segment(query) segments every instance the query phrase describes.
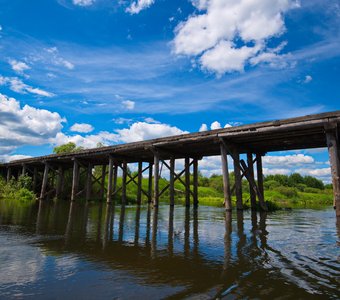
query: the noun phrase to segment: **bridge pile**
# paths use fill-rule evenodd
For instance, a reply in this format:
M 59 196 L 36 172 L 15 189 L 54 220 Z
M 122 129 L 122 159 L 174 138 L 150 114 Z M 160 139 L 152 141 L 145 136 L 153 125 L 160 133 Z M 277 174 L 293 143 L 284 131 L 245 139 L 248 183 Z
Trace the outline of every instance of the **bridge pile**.
M 262 158 L 267 152 L 289 150 L 295 150 L 328 147 L 334 195 L 334 206 L 339 217 L 340 215 L 340 152 L 339 148 L 340 132 L 340 111 L 326 113 L 228 128 L 175 136 L 125 144 L 84 150 L 72 153 L 37 157 L 8 162 L 0 165 L 0 174 L 5 177 L 8 181 L 12 178 L 18 179 L 21 173 L 32 177 L 34 191 L 38 193 L 41 201 L 52 195 L 58 198 L 63 192 L 65 170 L 72 170 L 72 186 L 70 198 L 72 202 L 82 195 L 89 201 L 91 197 L 93 184 L 100 182 L 100 198 L 106 197 L 107 203 L 111 203 L 115 195 L 121 191 L 122 203 L 126 203 L 126 187 L 130 182 L 137 185 L 136 202 L 140 205 L 143 193 L 148 199 L 149 203 L 158 206 L 160 196 L 169 189 L 170 205 L 174 205 L 175 181 L 179 181 L 185 186 L 185 194 L 186 206 L 190 206 L 192 200 L 194 206 L 198 206 L 198 163 L 203 157 L 220 155 L 224 189 L 224 204 L 226 210 L 232 210 L 231 195 L 235 192 L 237 209 L 243 209 L 242 188 L 242 177 L 246 178 L 249 183 L 251 207 L 255 209 L 257 199 L 262 210 L 267 210 L 264 197 L 263 180 Z M 161 165 L 169 170 L 169 184 L 160 191 L 159 183 Z M 231 157 L 233 161 L 235 177 L 235 186 L 230 186 L 227 155 Z M 138 163 L 138 174 L 134 176 L 127 171 L 130 163 Z M 148 171 L 148 190 L 143 190 L 142 185 L 142 175 Z M 181 172 L 176 171 L 176 163 L 177 159 L 184 159 L 184 168 Z M 102 170 L 100 178 L 93 177 L 93 170 L 94 166 L 101 166 Z M 81 173 L 86 173 L 86 185 L 81 189 L 79 185 L 79 181 Z M 118 168 L 122 173 L 122 184 L 118 188 L 117 183 Z M 246 154 L 247 160 L 241 159 L 240 154 Z M 190 185 L 190 176 L 192 172 L 193 185 Z M 105 187 L 105 177 L 109 178 Z M 255 180 L 255 170 L 257 175 Z

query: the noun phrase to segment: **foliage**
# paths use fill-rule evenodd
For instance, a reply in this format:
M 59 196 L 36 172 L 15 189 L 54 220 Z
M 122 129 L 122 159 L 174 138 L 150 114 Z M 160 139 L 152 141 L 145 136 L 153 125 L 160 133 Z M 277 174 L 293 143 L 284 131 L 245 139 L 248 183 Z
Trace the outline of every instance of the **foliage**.
M 54 147 L 53 152 L 53 153 L 58 154 L 70 153 L 82 150 L 83 149 L 82 147 L 78 147 L 75 143 L 71 142 L 69 142 L 69 143 Z
M 4 179 L 0 178 L 0 197 L 3 198 L 10 199 L 14 199 L 25 202 L 29 201 L 33 201 L 37 198 L 31 190 L 32 185 L 32 181 L 30 177 L 28 176 L 22 176 L 24 175 L 20 176 L 18 180 L 11 179 L 7 184 Z

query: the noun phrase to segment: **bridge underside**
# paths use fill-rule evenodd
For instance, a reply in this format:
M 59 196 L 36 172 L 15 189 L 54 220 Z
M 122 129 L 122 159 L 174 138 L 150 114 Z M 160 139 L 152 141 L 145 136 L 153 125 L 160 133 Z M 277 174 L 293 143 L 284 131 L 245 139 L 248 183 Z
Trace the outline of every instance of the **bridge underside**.
M 183 135 L 86 150 L 68 154 L 51 155 L 14 161 L 0 165 L 0 172 L 8 180 L 13 177 L 18 178 L 19 174 L 27 174 L 33 176 L 33 188 L 40 191 L 40 199 L 45 199 L 47 195 L 52 194 L 60 195 L 62 190 L 65 170 L 72 169 L 72 183 L 71 200 L 74 200 L 83 193 L 87 198 L 91 198 L 91 187 L 95 181 L 101 184 L 100 198 L 105 195 L 108 202 L 112 202 L 112 196 L 117 193 L 117 174 L 119 167 L 122 171 L 122 185 L 119 189 L 122 194 L 122 202 L 126 197 L 126 185 L 133 182 L 138 186 L 137 200 L 138 204 L 143 194 L 157 207 L 160 196 L 166 191 L 159 189 L 160 163 L 170 170 L 170 184 L 166 188 L 170 193 L 170 204 L 174 205 L 174 184 L 176 180 L 181 181 L 185 187 L 186 204 L 188 207 L 192 196 L 194 205 L 198 205 L 197 192 L 198 161 L 205 156 L 221 155 L 222 170 L 224 182 L 225 208 L 231 210 L 231 193 L 235 191 L 238 209 L 243 209 L 241 182 L 243 176 L 249 181 L 251 204 L 254 209 L 258 198 L 261 209 L 266 209 L 263 192 L 262 157 L 266 152 L 326 147 L 329 151 L 334 195 L 334 205 L 337 209 L 337 215 L 340 216 L 340 157 L 339 153 L 340 121 L 340 111 L 328 113 L 234 127 Z M 234 162 L 235 186 L 231 187 L 229 181 L 227 154 L 231 156 Z M 82 168 L 87 176 L 86 184 L 83 190 L 79 192 L 79 180 Z M 128 171 L 128 163 L 138 163 L 138 174 L 133 178 Z M 184 171 L 175 173 L 175 163 L 177 159 L 185 159 Z M 148 171 L 149 182 L 148 191 L 142 189 L 142 173 Z M 102 174 L 100 178 L 95 178 L 92 173 L 93 166 L 102 166 Z M 240 159 L 240 154 L 247 154 L 247 161 Z M 193 183 L 190 187 L 190 169 L 193 173 Z M 258 180 L 254 179 L 255 163 Z M 108 178 L 108 184 L 104 178 Z

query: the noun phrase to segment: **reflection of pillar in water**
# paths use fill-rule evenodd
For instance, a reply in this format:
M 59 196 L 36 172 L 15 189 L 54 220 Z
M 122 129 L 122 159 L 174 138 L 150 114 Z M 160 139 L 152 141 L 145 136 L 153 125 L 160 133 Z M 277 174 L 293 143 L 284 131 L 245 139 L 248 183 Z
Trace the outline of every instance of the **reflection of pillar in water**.
M 261 248 L 264 249 L 267 247 L 267 236 L 268 232 L 266 230 L 266 223 L 267 213 L 265 212 L 260 212 L 260 216 L 259 225 L 260 233 L 259 235 L 261 243 Z
M 101 202 L 99 202 L 98 207 L 98 212 L 97 229 L 97 241 L 99 242 L 101 240 L 102 218 L 103 203 Z
M 86 239 L 87 230 L 88 218 L 89 207 L 89 203 L 87 201 L 85 202 L 83 218 L 83 223 L 82 230 L 83 238 Z
M 193 250 L 194 254 L 198 254 L 199 242 L 198 225 L 198 211 L 197 206 L 193 211 Z
M 170 206 L 169 209 L 169 217 L 168 234 L 168 252 L 171 257 L 173 254 L 173 244 L 174 226 L 174 206 Z
M 225 214 L 225 226 L 224 245 L 224 258 L 223 271 L 222 276 L 224 275 L 227 270 L 229 265 L 230 265 L 231 255 L 231 251 L 232 241 L 231 237 L 232 229 L 232 212 L 230 211 L 226 211 Z
M 123 241 L 124 229 L 125 212 L 125 205 L 121 205 L 121 210 L 120 215 L 119 226 L 118 241 L 121 242 Z
M 244 218 L 243 211 L 238 210 L 237 213 L 237 232 L 239 240 L 238 239 L 237 248 L 237 253 L 239 260 L 242 256 L 242 253 L 244 249 L 244 247 L 246 243 L 246 236 L 244 233 Z
M 151 215 L 151 207 L 152 206 L 148 205 L 147 215 L 146 226 L 146 236 L 145 245 L 148 246 L 150 245 L 150 231 Z
M 105 249 L 108 241 L 109 240 L 110 224 L 112 210 L 112 206 L 109 202 L 106 206 L 105 216 L 104 225 L 104 231 L 102 243 L 103 249 Z
M 185 256 L 188 256 L 190 252 L 190 210 L 191 209 L 187 208 L 185 210 L 185 216 L 184 240 L 184 252 Z
M 158 222 L 158 207 L 154 207 L 152 229 L 152 234 L 151 251 L 151 257 L 154 258 L 156 254 L 157 248 L 157 240 Z
M 257 248 L 257 233 L 258 229 L 257 220 L 257 212 L 253 210 L 251 212 L 251 218 L 252 230 L 251 228 L 252 236 L 251 238 L 254 248 Z
M 65 234 L 65 246 L 67 246 L 71 238 L 72 229 L 73 225 L 74 215 L 76 203 L 73 201 L 70 202 L 70 207 L 69 211 L 67 224 Z
M 336 222 L 337 233 L 338 239 L 338 245 L 340 245 L 340 217 L 338 216 L 337 215 Z
M 136 214 L 135 231 L 134 244 L 137 246 L 139 242 L 139 237 L 140 221 L 140 206 L 138 205 L 136 209 Z
M 37 215 L 36 224 L 36 232 L 38 235 L 41 231 L 43 219 L 43 206 L 45 205 L 43 201 L 39 201 L 38 211 Z

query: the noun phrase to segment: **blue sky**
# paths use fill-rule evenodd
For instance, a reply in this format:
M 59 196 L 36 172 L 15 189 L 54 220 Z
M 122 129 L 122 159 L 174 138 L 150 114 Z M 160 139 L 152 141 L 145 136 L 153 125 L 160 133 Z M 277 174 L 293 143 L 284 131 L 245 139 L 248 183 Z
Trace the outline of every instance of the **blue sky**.
M 98 142 L 112 144 L 200 130 L 290 117 L 339 109 L 339 44 L 340 6 L 338 1 L 306 0 L 245 0 L 241 1 L 227 0 L 150 0 L 128 1 L 100 0 L 0 0 L 0 159 L 7 160 L 24 155 L 34 156 L 50 153 L 55 145 L 71 141 L 87 147 L 94 147 Z M 328 157 L 324 150 L 269 154 L 267 160 L 267 173 L 287 173 L 296 170 L 328 180 Z M 205 173 L 216 171 L 212 158 Z

